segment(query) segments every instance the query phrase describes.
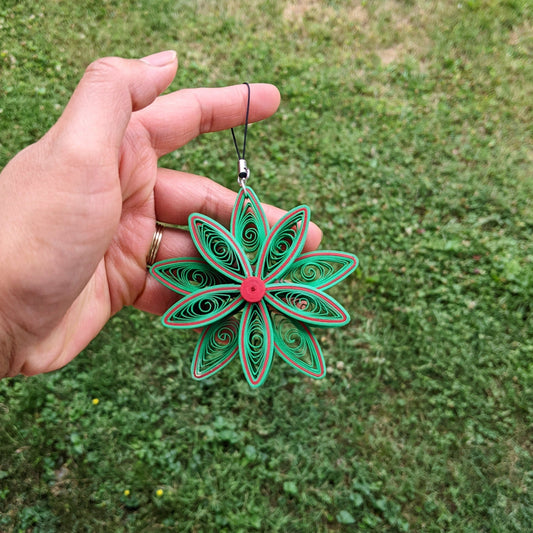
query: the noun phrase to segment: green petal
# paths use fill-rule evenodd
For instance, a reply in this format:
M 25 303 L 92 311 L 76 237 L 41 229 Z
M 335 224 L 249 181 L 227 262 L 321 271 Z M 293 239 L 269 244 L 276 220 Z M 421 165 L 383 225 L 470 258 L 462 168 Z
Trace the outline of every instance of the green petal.
M 227 283 L 227 278 L 214 269 L 201 258 L 196 258 L 186 257 L 184 258 L 176 258 L 155 263 L 150 269 L 151 275 L 161 283 L 177 293 L 186 295 L 204 288 L 216 285 Z
M 354 255 L 338 251 L 316 251 L 300 255 L 286 271 L 283 277 L 284 281 L 310 286 L 319 289 L 324 290 L 338 283 L 344 279 L 356 269 L 358 265 L 358 258 Z
M 286 213 L 271 230 L 260 252 L 257 267 L 257 275 L 266 282 L 278 279 L 290 266 L 295 261 L 302 249 L 306 238 L 310 217 L 310 209 L 306 206 L 300 206 Z
M 162 321 L 165 326 L 173 328 L 194 328 L 206 326 L 238 311 L 244 302 L 240 294 L 240 288 L 236 285 L 223 285 L 200 290 L 183 298 L 170 308 L 162 318 Z
M 260 203 L 255 193 L 250 187 L 246 187 L 246 190 L 242 189 L 237 199 L 233 210 L 230 228 L 232 234 L 243 249 L 252 265 L 256 263 L 259 251 L 267 236 L 269 228 L 266 216 Z
M 241 318 L 240 333 L 240 353 L 243 370 L 246 378 L 251 387 L 255 388 L 263 384 L 269 372 L 273 357 L 273 353 L 274 345 L 272 337 L 272 326 L 267 308 L 262 300 L 261 302 L 247 305 L 244 310 Z
M 192 238 L 196 247 L 200 253 L 210 265 L 231 280 L 239 282 L 252 275 L 252 268 L 243 250 L 228 230 L 215 221 L 204 215 L 196 213 L 189 216 L 189 226 Z
M 272 320 L 274 331 L 274 341 L 275 349 L 282 358 L 297 370 L 315 379 L 319 379 L 324 377 L 326 373 L 326 367 L 323 355 L 318 342 L 309 328 L 304 324 L 279 313 L 276 312 L 272 314 Z
M 294 319 L 322 327 L 338 327 L 347 324 L 350 320 L 348 312 L 334 299 L 321 290 L 301 285 L 280 283 L 268 285 L 264 299 L 270 304 L 283 313 Z
M 238 322 L 234 317 L 227 317 L 204 328 L 196 347 L 191 366 L 191 373 L 193 378 L 199 380 L 205 379 L 215 374 L 229 363 L 238 352 L 239 327 Z

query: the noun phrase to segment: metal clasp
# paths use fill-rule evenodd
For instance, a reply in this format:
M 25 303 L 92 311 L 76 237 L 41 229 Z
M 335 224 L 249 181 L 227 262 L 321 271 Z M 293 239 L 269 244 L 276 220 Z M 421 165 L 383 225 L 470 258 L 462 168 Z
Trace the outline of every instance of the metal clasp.
M 240 186 L 244 189 L 246 188 L 246 182 L 250 175 L 250 171 L 248 167 L 245 159 L 240 158 L 238 162 L 238 180 L 237 180 Z

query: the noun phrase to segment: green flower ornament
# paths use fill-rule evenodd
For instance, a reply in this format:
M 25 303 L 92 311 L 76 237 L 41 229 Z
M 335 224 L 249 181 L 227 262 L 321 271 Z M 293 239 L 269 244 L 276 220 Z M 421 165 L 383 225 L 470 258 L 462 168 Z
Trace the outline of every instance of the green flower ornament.
M 252 388 L 263 384 L 269 372 L 275 353 L 302 373 L 316 379 L 324 377 L 326 368 L 322 351 L 309 326 L 338 327 L 347 324 L 350 319 L 348 312 L 324 291 L 348 276 L 358 265 L 357 256 L 339 251 L 320 251 L 302 253 L 310 218 L 308 206 L 299 206 L 290 211 L 270 229 L 258 198 L 250 187 L 242 187 L 234 207 L 229 230 L 205 215 L 194 213 L 189 218 L 189 228 L 194 243 L 201 257 L 176 258 L 155 263 L 149 271 L 159 282 L 183 297 L 163 315 L 162 324 L 170 328 L 203 328 L 193 356 L 191 371 L 194 379 L 201 380 L 212 376 L 224 367 L 238 354 L 247 380 Z

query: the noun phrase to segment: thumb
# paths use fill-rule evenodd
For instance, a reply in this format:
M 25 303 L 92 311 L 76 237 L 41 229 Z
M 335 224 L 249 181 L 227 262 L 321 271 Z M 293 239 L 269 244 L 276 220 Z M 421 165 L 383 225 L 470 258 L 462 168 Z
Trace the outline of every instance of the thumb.
M 101 158 L 112 157 L 116 162 L 124 133 L 132 112 L 147 106 L 170 84 L 175 75 L 177 67 L 176 51 L 164 51 L 146 57 L 140 60 L 123 59 L 116 57 L 101 58 L 89 65 L 63 113 L 53 129 L 56 137 L 71 154 L 73 150 L 86 158 L 94 155 L 94 161 L 109 162 Z

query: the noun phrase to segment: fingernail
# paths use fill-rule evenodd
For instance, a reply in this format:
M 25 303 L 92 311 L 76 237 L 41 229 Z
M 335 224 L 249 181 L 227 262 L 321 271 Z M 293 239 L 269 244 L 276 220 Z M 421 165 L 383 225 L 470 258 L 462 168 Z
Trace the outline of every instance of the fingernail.
M 168 65 L 176 59 L 176 52 L 173 50 L 168 50 L 160 52 L 141 58 L 141 61 L 153 66 L 162 67 Z

